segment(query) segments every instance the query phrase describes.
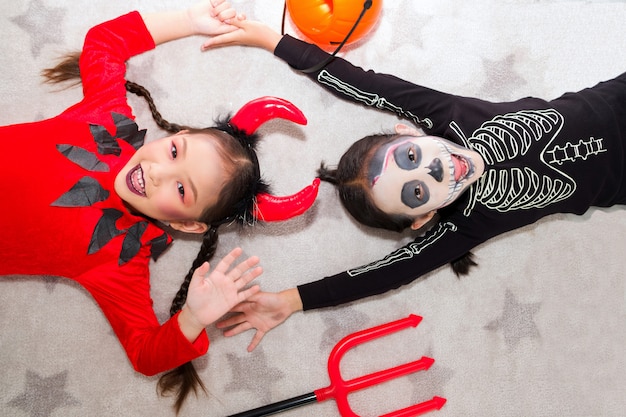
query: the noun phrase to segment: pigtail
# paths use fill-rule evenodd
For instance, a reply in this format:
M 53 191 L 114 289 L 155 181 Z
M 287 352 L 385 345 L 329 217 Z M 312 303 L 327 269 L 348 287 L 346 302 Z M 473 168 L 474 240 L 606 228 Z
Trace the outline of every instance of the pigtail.
M 337 176 L 337 169 L 330 169 L 322 162 L 318 170 L 317 171 L 318 176 L 321 180 L 329 183 L 334 185 L 338 185 L 339 183 Z
M 163 396 L 174 394 L 176 397 L 174 408 L 178 415 L 182 406 L 187 397 L 192 391 L 196 396 L 199 388 L 207 394 L 206 388 L 195 368 L 192 362 L 188 362 L 180 366 L 163 374 L 159 379 L 158 384 L 158 392 Z M 170 316 L 174 316 L 177 312 L 181 310 L 186 300 L 189 286 L 192 277 L 195 270 L 205 262 L 210 260 L 215 255 L 218 239 L 218 232 L 217 227 L 212 226 L 204 236 L 202 244 L 199 252 L 172 302 L 170 312 Z
M 449 263 L 451 267 L 456 276 L 460 278 L 461 275 L 468 275 L 471 268 L 478 265 L 474 260 L 474 256 L 472 252 L 467 252 L 467 253 Z
M 45 78 L 44 83 L 57 84 L 74 80 L 70 87 L 80 84 L 80 73 L 79 64 L 80 52 L 76 51 L 68 53 L 60 58 L 56 66 L 42 70 L 41 75 Z

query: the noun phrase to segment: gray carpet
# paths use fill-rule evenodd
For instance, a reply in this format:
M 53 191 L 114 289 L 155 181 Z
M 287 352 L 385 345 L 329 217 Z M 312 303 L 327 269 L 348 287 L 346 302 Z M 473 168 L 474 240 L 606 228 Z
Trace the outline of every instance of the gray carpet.
M 424 317 L 420 325 L 350 351 L 342 364 L 347 379 L 427 355 L 436 359 L 431 369 L 352 395 L 351 403 L 357 415 L 376 416 L 437 396 L 448 398 L 446 405 L 432 416 L 626 416 L 626 300 L 624 272 L 626 217 L 622 207 L 608 210 L 593 210 L 582 216 L 555 216 L 482 245 L 475 252 L 481 268 L 459 281 L 446 266 L 399 290 L 338 308 L 297 314 L 269 334 L 254 353 L 245 352 L 252 333 L 226 339 L 214 328 L 208 328 L 212 344 L 208 354 L 195 362 L 211 394 L 190 400 L 181 416 L 223 416 L 328 386 L 326 360 L 335 342 L 352 332 L 415 314 Z M 499 101 L 533 95 L 548 98 L 592 85 L 626 71 L 626 1 L 506 0 L 387 0 L 375 33 L 341 53 L 360 66 L 390 73 L 441 90 Z M 0 416 L 172 416 L 171 400 L 159 398 L 155 392 L 156 379 L 134 373 L 104 317 L 86 291 L 65 279 L 46 277 L 0 279 Z M 264 173 L 279 194 L 290 194 L 310 182 L 321 159 L 334 164 L 353 139 L 393 127 L 396 117 L 340 102 L 265 52 L 235 47 L 200 54 L 200 39 L 186 39 L 130 60 L 128 77 L 150 88 L 164 116 L 175 122 L 204 125 L 261 95 L 276 95 L 294 102 L 308 116 L 309 125 L 302 127 L 276 120 L 263 126 L 260 155 Z M 60 53 L 79 48 L 86 30 L 92 25 L 134 9 L 152 11 L 192 4 L 170 0 L 95 1 L 91 0 L 5 0 L 0 3 L 0 68 L 2 72 L 0 124 L 37 120 L 57 114 L 80 98 L 80 89 L 57 92 L 40 84 L 39 70 L 52 64 Z M 237 245 L 261 257 L 265 273 L 259 280 L 265 290 L 280 290 L 380 258 L 410 238 L 410 234 L 381 233 L 355 224 L 341 208 L 330 185 L 323 184 L 315 208 L 299 219 L 242 230 L 223 228 L 218 258 Z M 165 320 L 169 303 L 199 246 L 199 240 L 181 236 L 153 268 L 153 295 L 156 314 Z M 250 18 L 262 20 L 279 30 L 283 3 L 276 0 L 233 0 Z M 286 412 L 285 416 L 338 416 L 333 400 Z M 148 139 L 160 137 L 142 101 L 131 98 L 140 125 L 149 129 Z M 4 196 L 11 204 L 20 198 L 16 196 Z

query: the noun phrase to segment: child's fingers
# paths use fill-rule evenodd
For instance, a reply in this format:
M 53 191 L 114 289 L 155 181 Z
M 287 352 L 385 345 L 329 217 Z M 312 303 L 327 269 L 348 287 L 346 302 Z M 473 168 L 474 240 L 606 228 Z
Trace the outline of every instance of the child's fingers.
M 256 348 L 263 338 L 265 334 L 265 332 L 258 330 L 257 330 L 250 343 L 247 349 L 248 352 L 251 352 Z
M 225 20 L 225 23 L 244 29 L 247 22 L 246 15 L 242 13 L 238 14 L 236 14 L 233 18 Z
M 215 9 L 226 6 L 226 7 L 230 7 L 230 4 L 225 0 L 210 0 L 211 6 Z
M 219 28 L 215 29 L 212 34 L 214 36 L 221 36 L 224 34 L 239 30 L 239 29 L 233 26 L 226 24 L 222 24 Z M 207 49 L 203 47 L 202 49 Z
M 227 275 L 227 271 L 235 260 L 241 255 L 243 251 L 241 248 L 237 247 L 232 250 L 219 262 L 214 271 Z
M 248 322 L 244 322 L 234 327 L 224 331 L 223 334 L 226 337 L 230 337 L 235 336 L 253 328 L 251 324 Z
M 237 12 L 233 9 L 229 7 L 225 8 L 222 11 L 220 6 L 219 8 L 216 8 L 215 13 L 217 19 L 223 22 L 234 19 L 237 15 Z
M 244 287 L 263 273 L 263 269 L 261 267 L 257 267 L 248 271 L 241 276 L 235 275 L 232 280 L 234 281 L 238 290 Z
M 232 45 L 236 45 L 236 37 L 232 36 L 235 31 L 224 34 L 221 34 L 217 36 L 211 38 L 207 40 L 202 44 L 201 49 L 203 52 L 211 48 L 216 47 Z
M 227 328 L 241 324 L 246 322 L 245 315 L 243 314 L 236 314 L 236 315 L 220 321 L 216 323 L 216 327 L 220 329 Z M 238 312 L 242 311 L 238 308 L 243 304 L 241 303 L 234 307 L 229 311 L 234 312 Z
M 249 271 L 253 268 L 258 265 L 260 261 L 257 256 L 252 256 L 240 263 L 233 268 L 231 270 L 228 274 L 233 280 L 240 279 L 238 278 L 243 278 L 247 271 Z M 259 271 L 254 277 L 261 275 Z
M 205 278 L 203 277 L 208 273 L 210 269 L 210 264 L 207 262 L 205 262 L 195 270 L 193 276 L 191 277 L 197 279 L 201 278 Z
M 239 297 L 240 301 L 243 301 L 247 299 L 251 296 L 259 292 L 260 291 L 260 287 L 259 285 L 255 285 L 251 287 L 239 292 Z

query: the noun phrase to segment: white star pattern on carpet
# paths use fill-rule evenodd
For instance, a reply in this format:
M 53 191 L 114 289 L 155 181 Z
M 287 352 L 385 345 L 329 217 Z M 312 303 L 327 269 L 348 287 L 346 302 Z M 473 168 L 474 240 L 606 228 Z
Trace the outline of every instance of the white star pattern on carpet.
M 64 39 L 63 32 L 60 28 L 66 12 L 65 8 L 51 7 L 46 7 L 41 0 L 33 0 L 29 5 L 28 10 L 23 14 L 9 19 L 30 34 L 31 42 L 31 52 L 34 57 L 38 57 L 43 47 L 47 44 L 62 44 Z
M 18 408 L 26 412 L 32 417 L 46 417 L 52 415 L 56 409 L 81 404 L 71 394 L 65 391 L 67 380 L 68 371 L 63 371 L 49 377 L 44 377 L 33 371 L 27 369 L 26 376 L 26 381 L 23 393 L 9 401 L 8 405 Z
M 541 303 L 520 303 L 511 291 L 507 290 L 506 292 L 502 315 L 485 326 L 485 329 L 493 331 L 502 331 L 506 345 L 512 349 L 516 347 L 522 338 L 539 338 L 540 334 L 534 321 L 534 316 L 540 308 Z

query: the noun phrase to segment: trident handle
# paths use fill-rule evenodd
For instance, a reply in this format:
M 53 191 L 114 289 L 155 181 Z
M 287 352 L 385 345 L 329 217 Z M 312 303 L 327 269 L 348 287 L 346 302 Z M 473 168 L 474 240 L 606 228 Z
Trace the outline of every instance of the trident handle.
M 259 417 L 268 416 L 302 406 L 317 401 L 316 394 L 312 392 L 306 394 L 260 407 L 228 416 L 229 417 Z

